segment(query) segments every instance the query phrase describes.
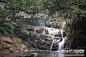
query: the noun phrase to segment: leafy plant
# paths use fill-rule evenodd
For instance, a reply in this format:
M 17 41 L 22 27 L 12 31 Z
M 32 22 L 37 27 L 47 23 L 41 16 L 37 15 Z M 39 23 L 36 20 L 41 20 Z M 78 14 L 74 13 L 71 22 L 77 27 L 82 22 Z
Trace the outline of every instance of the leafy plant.
M 34 33 L 32 33 L 31 38 L 35 38 L 36 36 L 36 34 Z
M 30 33 L 30 38 L 31 36 L 30 40 L 34 40 L 36 38 L 36 34 L 34 33 Z
M 25 29 L 24 29 L 20 32 L 19 36 L 22 37 L 23 40 L 26 40 L 27 39 L 29 35 L 29 31 Z
M 14 27 L 15 29 L 16 24 L 16 22 L 15 24 L 12 20 L 11 22 L 11 19 L 6 16 L 8 16 L 8 12 L 4 7 L 4 6 L 0 4 L 0 31 L 3 35 L 8 36 L 10 36 L 10 38 L 13 34 L 14 29 L 13 31 Z M 5 34 L 8 33 L 10 35 Z

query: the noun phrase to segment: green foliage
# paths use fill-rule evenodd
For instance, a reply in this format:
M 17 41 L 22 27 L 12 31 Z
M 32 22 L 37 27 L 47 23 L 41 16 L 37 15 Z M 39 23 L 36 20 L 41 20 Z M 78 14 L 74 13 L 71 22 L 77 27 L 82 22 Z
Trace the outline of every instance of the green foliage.
M 29 31 L 25 29 L 24 29 L 20 32 L 19 36 L 25 39 L 27 39 L 29 35 Z
M 32 42 L 35 38 L 36 40 L 36 34 L 31 32 L 30 33 L 29 38 Z
M 14 29 L 16 25 L 17 24 L 12 21 L 8 22 L 2 22 L 0 25 L 0 30 L 5 36 L 7 31 L 9 34 L 10 35 L 12 35 L 14 30 L 12 29 Z
M 21 31 L 21 34 L 24 34 L 29 35 L 29 34 L 28 30 L 24 29 Z
M 16 22 L 15 24 L 12 20 L 11 22 L 11 19 L 7 17 L 9 12 L 5 9 L 3 5 L 0 4 L 0 33 L 4 34 L 6 36 L 10 36 L 11 37 L 13 33 L 14 30 L 13 29 L 15 28 L 16 24 Z M 7 35 L 8 32 L 9 35 Z
M 34 33 L 32 33 L 31 38 L 36 38 L 36 34 Z

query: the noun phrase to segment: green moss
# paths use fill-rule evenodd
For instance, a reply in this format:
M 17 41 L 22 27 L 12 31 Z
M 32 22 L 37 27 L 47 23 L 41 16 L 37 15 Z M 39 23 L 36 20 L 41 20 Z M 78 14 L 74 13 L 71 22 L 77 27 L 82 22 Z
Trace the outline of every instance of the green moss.
M 45 40 L 41 40 L 43 42 L 47 42 Z

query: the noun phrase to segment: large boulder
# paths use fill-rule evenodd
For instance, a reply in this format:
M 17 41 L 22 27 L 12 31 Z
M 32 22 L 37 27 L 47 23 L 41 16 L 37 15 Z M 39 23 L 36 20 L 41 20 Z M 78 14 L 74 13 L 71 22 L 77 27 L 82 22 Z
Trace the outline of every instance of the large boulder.
M 2 38 L 1 36 L 1 41 L 11 44 L 12 44 L 12 40 L 8 37 L 3 36 Z

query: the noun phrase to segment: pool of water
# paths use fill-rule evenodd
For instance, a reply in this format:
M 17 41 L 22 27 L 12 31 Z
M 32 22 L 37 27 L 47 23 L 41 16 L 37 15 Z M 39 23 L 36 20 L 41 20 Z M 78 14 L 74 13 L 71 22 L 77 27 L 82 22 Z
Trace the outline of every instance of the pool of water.
M 22 55 L 27 55 L 33 53 L 37 53 L 42 57 L 86 57 L 84 56 L 76 56 L 78 55 L 74 56 L 72 55 L 74 54 L 65 54 L 61 52 L 51 51 L 31 51 L 29 52 L 25 52 L 13 53 L 0 53 L 0 57 L 14 57 Z

